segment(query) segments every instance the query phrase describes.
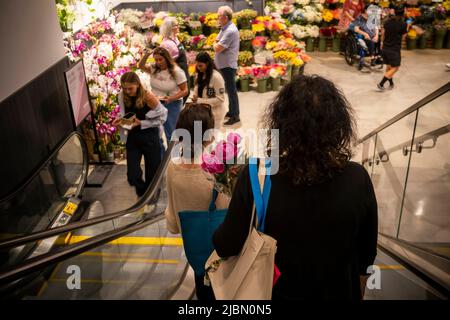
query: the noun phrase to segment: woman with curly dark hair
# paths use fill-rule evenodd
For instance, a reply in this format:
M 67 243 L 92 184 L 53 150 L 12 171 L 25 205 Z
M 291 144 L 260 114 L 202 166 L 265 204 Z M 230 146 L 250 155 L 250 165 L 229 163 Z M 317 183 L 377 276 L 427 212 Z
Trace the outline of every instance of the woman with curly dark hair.
M 368 266 L 373 264 L 376 255 L 377 235 L 377 204 L 371 180 L 365 169 L 351 160 L 351 146 L 354 140 L 354 121 L 351 108 L 344 96 L 330 81 L 318 76 L 298 76 L 283 88 L 267 110 L 264 119 L 265 129 L 279 129 L 279 171 L 270 176 L 271 188 L 266 214 L 264 232 L 278 241 L 275 262 L 281 274 L 273 289 L 272 298 L 285 300 L 334 299 L 358 300 L 363 298 Z M 214 235 L 213 242 L 219 256 L 226 257 L 239 254 L 247 237 L 253 205 L 253 196 L 248 169 L 243 169 L 236 185 L 226 218 Z

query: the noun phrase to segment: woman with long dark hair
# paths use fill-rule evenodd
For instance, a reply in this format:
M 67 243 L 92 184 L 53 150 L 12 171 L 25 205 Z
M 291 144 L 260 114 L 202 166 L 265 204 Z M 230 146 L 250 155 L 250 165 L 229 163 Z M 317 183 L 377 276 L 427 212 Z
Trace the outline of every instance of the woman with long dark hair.
M 193 102 L 198 103 L 211 105 L 212 111 L 214 115 L 215 128 L 221 128 L 225 112 L 225 84 L 222 75 L 216 70 L 214 62 L 208 53 L 204 52 L 200 52 L 196 58 L 196 70 L 197 74 L 194 91 L 194 94 L 192 98 Z
M 158 98 L 168 110 L 168 115 L 167 120 L 164 124 L 164 129 L 167 142 L 170 141 L 172 133 L 175 128 L 177 120 L 183 104 L 183 98 L 188 94 L 187 81 L 184 71 L 175 63 L 167 50 L 161 47 L 157 47 L 151 52 L 150 51 L 146 52 L 139 63 L 139 68 L 140 68 L 150 74 L 151 79 L 150 83 L 153 91 L 158 97 Z M 146 65 L 146 61 L 152 52 L 155 61 L 155 65 Z
M 297 76 L 283 88 L 267 110 L 264 123 L 267 129 L 276 129 L 279 133 L 279 170 L 270 176 L 271 189 L 266 212 L 264 232 L 278 241 L 275 262 L 281 274 L 272 291 L 272 299 L 295 300 L 341 299 L 348 300 L 359 300 L 363 298 L 368 266 L 373 264 L 377 250 L 377 204 L 371 180 L 363 166 L 351 161 L 351 145 L 354 140 L 354 122 L 351 109 L 343 94 L 329 81 L 318 76 Z M 253 196 L 248 168 L 241 170 L 224 222 L 216 231 L 213 238 L 214 246 L 220 257 L 236 256 L 242 248 L 248 233 L 253 204 Z

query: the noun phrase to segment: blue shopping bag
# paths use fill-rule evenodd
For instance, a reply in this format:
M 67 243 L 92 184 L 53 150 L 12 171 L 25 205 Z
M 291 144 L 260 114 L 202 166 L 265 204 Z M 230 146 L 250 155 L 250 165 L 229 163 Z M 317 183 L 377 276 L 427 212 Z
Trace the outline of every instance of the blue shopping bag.
M 223 221 L 227 213 L 227 209 L 217 210 L 215 204 L 218 194 L 218 193 L 214 188 L 212 199 L 208 211 L 182 211 L 178 213 L 181 227 L 181 233 L 183 241 L 185 253 L 188 261 L 197 276 L 203 276 L 205 271 L 204 265 L 214 249 L 212 239 L 214 232 Z

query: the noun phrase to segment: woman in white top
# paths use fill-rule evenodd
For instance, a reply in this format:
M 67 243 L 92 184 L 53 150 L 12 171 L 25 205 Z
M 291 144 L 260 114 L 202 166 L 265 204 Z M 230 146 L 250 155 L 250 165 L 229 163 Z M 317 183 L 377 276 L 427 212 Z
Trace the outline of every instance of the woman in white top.
M 152 92 L 157 95 L 159 99 L 168 110 L 167 120 L 164 124 L 164 129 L 167 142 L 169 142 L 177 121 L 183 102 L 183 98 L 188 94 L 187 81 L 184 71 L 179 67 L 175 63 L 167 50 L 161 47 L 158 47 L 153 50 L 153 57 L 155 60 L 155 64 L 151 66 L 145 64 L 151 52 L 147 51 L 144 55 L 139 63 L 139 68 L 149 73 L 151 77 L 150 83 L 151 83 Z
M 194 141 L 194 121 L 201 121 L 202 138 L 207 130 L 214 128 L 214 119 L 210 107 L 193 103 L 187 103 L 181 112 L 176 129 L 183 129 L 189 132 L 191 140 L 190 143 L 184 139 L 180 157 L 173 158 L 169 163 L 167 171 L 167 182 L 168 204 L 167 208 L 165 212 L 166 217 L 167 229 L 172 233 L 176 234 L 181 232 L 179 217 L 178 213 L 182 211 L 204 211 L 208 210 L 212 197 L 214 185 L 212 175 L 202 170 L 201 165 L 201 152 L 200 158 L 195 159 L 193 149 L 198 148 L 204 150 L 212 141 Z M 203 277 L 195 275 L 195 279 L 197 299 L 202 300 L 210 300 L 213 296 L 211 288 L 203 286 Z M 230 199 L 220 192 L 215 203 L 217 209 L 224 209 L 228 207 Z
M 162 35 L 163 39 L 160 46 L 167 49 L 173 59 L 178 65 L 185 73 L 187 79 L 189 78 L 188 67 L 186 52 L 185 48 L 178 38 L 179 29 L 179 25 L 177 19 L 173 17 L 166 17 L 163 22 L 160 28 L 160 35 Z M 188 93 L 183 99 L 184 104 L 189 96 L 189 86 L 188 89 Z
M 208 53 L 202 52 L 196 56 L 196 70 L 197 74 L 193 97 L 192 99 L 194 103 L 203 103 L 211 105 L 214 117 L 216 130 L 222 127 L 223 120 L 225 113 L 225 86 L 223 76 L 215 68 L 214 62 Z

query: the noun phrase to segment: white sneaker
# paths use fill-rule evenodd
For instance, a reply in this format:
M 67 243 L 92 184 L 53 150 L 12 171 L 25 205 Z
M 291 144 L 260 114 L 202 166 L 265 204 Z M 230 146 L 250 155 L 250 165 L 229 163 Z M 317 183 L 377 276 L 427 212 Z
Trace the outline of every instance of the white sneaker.
M 446 66 L 448 68 L 450 68 L 450 63 L 447 63 Z
M 366 42 L 362 39 L 358 39 L 358 42 L 361 47 L 366 51 L 368 51 L 368 48 Z

